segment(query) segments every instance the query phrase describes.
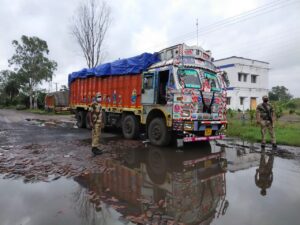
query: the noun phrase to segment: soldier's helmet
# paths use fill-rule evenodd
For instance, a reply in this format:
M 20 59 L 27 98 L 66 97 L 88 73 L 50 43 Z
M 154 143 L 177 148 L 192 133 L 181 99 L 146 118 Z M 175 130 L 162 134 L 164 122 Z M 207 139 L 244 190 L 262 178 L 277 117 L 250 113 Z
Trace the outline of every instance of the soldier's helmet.
M 268 100 L 269 99 L 267 95 L 264 95 L 262 98 L 262 100 Z

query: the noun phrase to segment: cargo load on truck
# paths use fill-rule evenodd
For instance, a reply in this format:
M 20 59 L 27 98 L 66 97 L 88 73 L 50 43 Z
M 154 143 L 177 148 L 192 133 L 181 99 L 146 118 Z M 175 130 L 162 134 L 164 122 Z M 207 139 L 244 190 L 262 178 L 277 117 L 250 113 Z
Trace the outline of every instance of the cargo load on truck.
M 103 120 L 105 126 L 114 126 L 122 128 L 123 136 L 128 139 L 137 138 L 139 134 L 145 133 L 152 144 L 160 146 L 168 145 L 174 136 L 179 146 L 185 142 L 206 141 L 225 138 L 223 132 L 227 126 L 226 113 L 226 80 L 224 74 L 217 70 L 213 63 L 210 51 L 206 51 L 199 46 L 188 46 L 184 44 L 179 44 L 153 54 L 146 53 L 130 58 L 118 60 L 111 63 L 106 63 L 90 69 L 84 69 L 69 74 L 70 106 L 76 113 L 78 127 L 90 127 L 90 115 L 87 111 L 88 107 L 92 102 L 96 93 L 100 92 L 102 96 Z

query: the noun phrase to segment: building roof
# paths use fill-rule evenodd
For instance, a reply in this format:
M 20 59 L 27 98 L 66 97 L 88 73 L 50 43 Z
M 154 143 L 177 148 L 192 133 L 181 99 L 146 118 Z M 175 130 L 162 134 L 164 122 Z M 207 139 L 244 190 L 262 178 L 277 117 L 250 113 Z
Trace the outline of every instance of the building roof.
M 220 61 L 233 58 L 246 60 L 259 62 L 267 64 L 269 64 L 269 62 L 262 61 L 258 60 L 252 59 L 242 57 L 234 56 L 230 56 L 232 57 L 221 58 L 223 59 L 214 60 L 214 62 Z

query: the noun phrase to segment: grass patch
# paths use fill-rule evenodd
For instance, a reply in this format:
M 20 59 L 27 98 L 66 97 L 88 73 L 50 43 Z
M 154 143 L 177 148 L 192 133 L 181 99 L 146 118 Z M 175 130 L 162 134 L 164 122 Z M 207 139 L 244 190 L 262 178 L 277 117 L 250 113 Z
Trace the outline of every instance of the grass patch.
M 245 121 L 244 124 L 241 120 L 237 120 L 231 119 L 233 120 L 229 120 L 227 132 L 227 136 L 238 137 L 242 139 L 251 141 L 260 142 L 261 140 L 261 131 L 260 126 L 253 124 L 252 125 L 249 121 Z M 275 124 L 275 134 L 278 145 L 279 144 L 294 146 L 300 146 L 300 123 L 277 122 Z M 267 142 L 270 142 L 270 137 L 268 133 L 267 134 Z
M 48 112 L 44 110 L 40 109 L 27 109 L 24 111 L 28 112 L 41 115 L 55 115 L 55 113 L 53 112 Z

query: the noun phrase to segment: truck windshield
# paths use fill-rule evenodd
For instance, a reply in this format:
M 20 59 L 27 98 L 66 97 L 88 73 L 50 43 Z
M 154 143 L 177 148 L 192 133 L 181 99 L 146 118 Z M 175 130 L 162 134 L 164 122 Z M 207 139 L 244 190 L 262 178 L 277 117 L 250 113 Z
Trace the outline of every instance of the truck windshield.
M 213 91 L 221 91 L 221 87 L 216 75 L 212 73 L 204 72 L 204 80 L 202 81 L 205 85 L 202 86 L 206 86 Z
M 181 84 L 182 83 L 183 83 L 185 88 L 195 88 L 200 89 L 201 87 L 200 78 L 199 80 L 198 72 L 196 70 L 192 69 L 178 69 L 177 72 L 178 78 Z

